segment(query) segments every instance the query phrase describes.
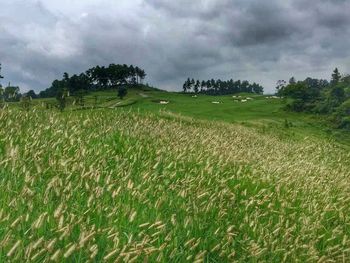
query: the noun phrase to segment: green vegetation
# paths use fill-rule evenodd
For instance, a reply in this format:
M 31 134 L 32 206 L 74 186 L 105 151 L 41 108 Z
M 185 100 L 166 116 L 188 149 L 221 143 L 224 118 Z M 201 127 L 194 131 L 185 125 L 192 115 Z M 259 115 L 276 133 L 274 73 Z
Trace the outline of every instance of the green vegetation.
M 73 95 L 86 91 L 86 92 L 104 90 L 115 89 L 118 87 L 122 86 L 126 89 L 126 86 L 136 86 L 140 85 L 146 76 L 145 71 L 136 66 L 110 64 L 108 67 L 101 66 L 97 66 L 87 70 L 86 72 L 78 75 L 74 75 L 70 77 L 68 73 L 63 73 L 63 80 L 54 80 L 50 88 L 40 92 L 39 96 L 43 98 L 54 97 L 64 89 L 66 89 Z
M 247 81 L 241 81 L 239 80 L 235 81 L 232 79 L 225 81 L 219 80 L 221 79 L 215 80 L 213 79 L 205 81 L 201 81 L 192 79 L 188 78 L 186 82 L 183 85 L 183 89 L 184 93 L 193 91 L 195 94 L 199 93 L 211 95 L 222 95 L 242 93 L 243 92 L 248 93 L 263 94 L 264 90 L 262 86 L 256 83 L 251 84 Z
M 332 83 L 311 79 L 300 82 L 291 79 L 289 85 L 280 82 L 279 95 L 287 97 L 265 96 L 249 92 L 220 96 L 211 96 L 199 91 L 199 81 L 195 82 L 195 93 L 175 93 L 162 91 L 139 84 L 137 79 L 131 83 L 113 84 L 100 90 L 100 83 L 89 89 L 81 88 L 76 76 L 70 77 L 66 73 L 64 79 L 47 92 L 54 92 L 56 97 L 35 99 L 33 92 L 22 95 L 20 103 L 5 100 L 6 105 L 0 111 L 0 262 L 241 262 L 346 262 L 350 260 L 350 191 L 350 137 L 348 131 L 333 129 L 321 115 L 312 114 L 324 101 L 319 99 L 326 95 L 333 108 L 327 116 L 346 118 L 350 113 L 346 78 L 334 75 Z
M 350 164 L 349 151 L 331 142 L 315 137 L 297 141 L 259 132 L 256 128 L 220 122 L 198 121 L 170 113 L 169 108 L 155 114 L 138 113 L 130 108 L 102 109 L 75 111 L 72 105 L 64 112 L 45 110 L 22 111 L 11 107 L 0 112 L 0 157 L 1 162 L 0 233 L 0 261 L 33 261 L 83 262 L 87 260 L 112 262 L 121 260 L 135 262 L 204 262 L 258 262 L 350 260 L 349 222 L 350 205 L 348 192 Z M 151 105 L 169 107 L 177 102 L 181 95 L 174 94 L 168 105 L 151 104 L 148 97 L 139 102 L 150 109 Z M 261 103 L 269 99 L 260 98 L 251 103 Z M 226 105 L 210 103 L 207 108 Z M 187 96 L 189 101 L 199 99 Z M 165 98 L 169 93 L 161 93 Z
M 279 82 L 278 87 L 278 95 L 292 98 L 292 101 L 285 107 L 289 110 L 299 112 L 306 112 L 320 114 L 326 116 L 333 122 L 335 127 L 350 130 L 350 77 L 349 75 L 341 77 L 337 67 L 332 74 L 332 79 L 329 84 L 328 81 L 308 78 L 305 80 L 296 82 L 293 77 L 287 86 L 285 82 Z
M 290 139 L 302 140 L 306 137 L 313 136 L 319 138 L 330 140 L 336 140 L 342 144 L 349 144 L 350 140 L 349 134 L 345 131 L 335 129 L 321 116 L 305 113 L 298 113 L 290 111 L 286 111 L 283 109 L 289 100 L 283 99 L 273 96 L 266 96 L 246 93 L 242 93 L 231 96 L 211 96 L 203 94 L 186 94 L 161 91 L 144 86 L 134 88 L 129 88 L 126 96 L 122 99 L 118 98 L 118 89 L 85 93 L 80 100 L 76 95 L 65 98 L 67 111 L 71 111 L 101 108 L 111 109 L 118 108 L 125 108 L 131 111 L 139 112 L 145 115 L 152 113 L 166 112 L 173 115 L 188 117 L 204 120 L 215 121 L 222 121 L 256 128 L 259 132 L 275 134 Z M 58 101 L 50 98 L 43 99 L 35 99 L 31 101 L 31 106 L 38 110 L 44 110 L 58 107 Z M 77 102 L 83 99 L 83 104 Z M 11 104 L 13 108 L 17 104 Z M 284 125 L 287 121 L 290 125 Z M 167 102 L 162 105 L 161 102 Z
M 127 89 L 123 86 L 122 86 L 118 88 L 118 97 L 122 100 L 127 94 Z
M 20 88 L 17 86 L 11 86 L 10 82 L 5 88 L 2 92 L 1 90 L 2 95 L 2 99 L 5 101 L 10 102 L 15 102 L 20 100 L 21 96 L 20 92 Z

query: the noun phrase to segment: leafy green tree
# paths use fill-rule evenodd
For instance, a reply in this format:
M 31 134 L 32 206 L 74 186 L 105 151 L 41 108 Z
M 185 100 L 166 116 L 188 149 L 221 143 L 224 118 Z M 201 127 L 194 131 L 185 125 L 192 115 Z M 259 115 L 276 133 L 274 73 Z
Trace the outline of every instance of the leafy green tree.
M 183 90 L 185 94 L 188 90 L 190 90 L 191 81 L 190 78 L 188 78 L 183 85 Z
M 292 102 L 287 105 L 287 108 L 294 111 L 304 111 L 321 114 L 328 114 L 329 118 L 336 127 L 350 130 L 350 75 L 343 76 L 342 78 L 337 67 L 333 72 L 331 82 L 320 79 L 308 78 L 303 81 L 299 81 L 295 83 L 291 80 L 289 85 L 282 86 L 277 94 L 291 98 Z
M 183 85 L 183 91 L 185 94 L 187 90 L 187 86 L 186 81 Z
M 315 100 L 317 96 L 314 92 L 316 90 L 309 88 L 309 87 L 306 82 L 298 81 L 300 82 L 298 82 L 294 84 L 290 84 L 280 89 L 278 93 L 279 96 L 288 97 L 292 98 L 293 99 L 292 103 L 288 104 L 287 107 L 288 108 L 293 111 L 302 112 L 300 111 L 310 110 L 310 103 L 311 103 Z
M 188 86 L 188 91 L 192 92 L 191 91 L 193 88 L 194 90 L 195 83 L 196 83 L 194 79 L 192 78 Z
M 256 83 L 253 83 L 252 86 L 252 92 L 258 94 L 263 94 L 263 87 Z
M 287 82 L 284 80 L 278 80 L 276 86 L 277 95 L 278 94 L 280 94 L 280 91 L 284 89 L 284 87 L 288 86 L 287 85 Z
M 333 106 L 338 106 L 345 101 L 346 97 L 345 96 L 345 91 L 343 87 L 339 85 L 337 85 L 333 87 L 332 88 L 329 95 L 329 99 L 333 102 Z
M 338 68 L 334 68 L 336 69 L 334 70 L 332 75 L 332 79 L 331 83 L 334 85 L 338 84 L 341 78 L 341 76 L 339 72 Z
M 201 81 L 197 80 L 194 86 L 194 92 L 197 93 L 199 92 L 200 82 Z
M 38 98 L 37 97 L 37 96 L 35 92 L 33 91 L 35 90 L 31 90 L 27 92 L 26 95 L 27 96 L 31 98 L 32 99 Z
M 121 85 L 118 89 L 118 96 L 122 101 L 123 99 L 127 94 L 127 90 L 126 87 L 122 86 Z
M 244 80 L 243 82 L 242 80 L 241 88 L 243 92 L 246 92 L 251 93 L 250 86 L 248 81 Z
M 5 101 L 10 101 L 12 102 L 19 101 L 20 97 L 20 90 L 18 86 L 11 86 L 10 82 L 6 88 L 5 87 L 4 93 L 4 97 Z
M 206 82 L 206 87 L 208 92 L 210 92 L 211 87 L 212 89 L 211 83 L 210 79 L 209 81 L 208 79 Z
M 241 92 L 246 92 L 251 93 L 262 94 L 264 89 L 262 86 L 256 83 L 251 84 L 247 81 L 233 81 L 233 79 L 227 80 L 229 81 L 215 80 L 213 79 L 205 81 L 196 81 L 188 79 L 183 86 L 184 92 L 191 89 L 192 85 L 195 93 L 198 93 L 200 87 L 200 92 L 205 94 L 212 95 L 222 95 L 233 94 Z
M 345 75 L 347 76 L 344 76 L 341 80 L 345 85 L 350 86 L 350 75 Z
M 69 76 L 69 73 L 64 73 L 62 80 L 55 80 L 49 88 L 39 93 L 40 97 L 54 97 L 65 87 L 73 95 L 81 90 L 90 91 L 114 89 L 121 85 L 141 85 L 138 83 L 142 83 L 146 76 L 146 74 L 144 70 L 138 67 L 117 64 L 111 64 L 107 67 L 103 66 L 97 66 L 89 69 L 84 73 L 77 75 Z
M 140 69 L 137 67 L 138 68 L 137 73 L 138 76 L 140 80 L 140 83 L 143 83 L 144 78 L 145 80 L 146 75 L 145 71 L 141 69 Z
M 296 81 L 294 77 L 291 77 L 289 80 L 289 84 L 296 84 Z

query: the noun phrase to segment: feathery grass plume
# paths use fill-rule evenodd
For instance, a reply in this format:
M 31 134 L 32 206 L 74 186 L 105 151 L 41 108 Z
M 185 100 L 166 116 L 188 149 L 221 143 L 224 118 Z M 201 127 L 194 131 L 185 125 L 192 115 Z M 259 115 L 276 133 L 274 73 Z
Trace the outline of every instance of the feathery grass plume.
M 7 257 L 11 257 L 15 252 L 16 250 L 20 245 L 22 241 L 20 240 L 18 240 L 9 251 L 7 254 Z
M 51 257 L 50 260 L 56 262 L 58 261 L 61 254 L 61 249 L 59 249 L 56 251 L 55 252 Z

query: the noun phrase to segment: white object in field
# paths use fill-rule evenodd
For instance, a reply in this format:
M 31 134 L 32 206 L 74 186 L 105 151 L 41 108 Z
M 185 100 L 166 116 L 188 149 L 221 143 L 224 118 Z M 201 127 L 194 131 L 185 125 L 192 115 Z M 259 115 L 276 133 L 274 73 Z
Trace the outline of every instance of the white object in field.
M 193 95 L 195 96 L 192 96 L 192 98 L 197 98 L 197 95 Z
M 158 103 L 165 105 L 165 104 L 169 104 L 169 101 L 161 101 Z
M 242 103 L 244 103 L 248 101 L 249 100 L 241 100 Z
M 214 101 L 213 100 L 212 104 L 220 104 L 220 102 Z
M 245 99 L 249 100 L 253 100 L 253 98 L 248 97 Z

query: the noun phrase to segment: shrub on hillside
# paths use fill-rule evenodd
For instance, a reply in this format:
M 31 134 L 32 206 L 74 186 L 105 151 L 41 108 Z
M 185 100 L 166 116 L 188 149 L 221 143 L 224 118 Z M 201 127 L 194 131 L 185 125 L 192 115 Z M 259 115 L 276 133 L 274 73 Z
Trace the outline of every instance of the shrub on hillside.
M 348 99 L 338 107 L 336 112 L 334 114 L 334 120 L 337 126 L 337 127 L 350 130 L 350 99 Z

